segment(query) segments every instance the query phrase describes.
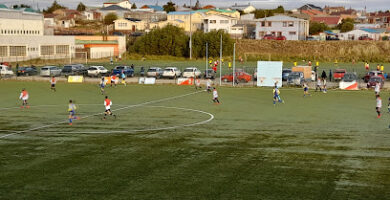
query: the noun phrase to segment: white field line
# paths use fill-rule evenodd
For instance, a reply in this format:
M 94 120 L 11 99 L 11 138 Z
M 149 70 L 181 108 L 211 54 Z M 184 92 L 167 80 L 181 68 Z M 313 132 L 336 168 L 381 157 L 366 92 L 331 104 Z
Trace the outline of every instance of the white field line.
M 189 124 L 178 125 L 167 127 L 158 128 L 142 129 L 136 130 L 138 129 L 133 130 L 119 131 L 84 131 L 76 132 L 72 131 L 72 134 L 98 134 L 117 133 L 132 133 L 137 132 L 154 131 L 167 130 L 180 128 L 184 127 L 188 127 L 205 124 L 211 121 L 215 118 L 213 114 L 204 111 L 193 109 L 176 107 L 158 106 L 149 106 L 147 107 L 161 108 L 174 109 L 186 111 L 196 112 L 204 114 L 209 116 L 209 119 L 202 121 Z M 48 132 L 42 131 L 42 133 L 46 133 Z M 55 131 L 58 132 L 62 132 L 60 131 Z
M 171 97 L 161 99 L 157 100 L 150 101 L 138 104 L 131 105 L 120 108 L 114 110 L 112 111 L 117 111 L 130 108 L 135 107 L 141 106 L 149 104 L 162 102 L 175 99 L 184 97 L 196 94 L 205 91 L 196 91 L 198 92 L 194 92 L 182 95 Z M 66 123 L 67 121 L 68 120 L 64 120 L 50 124 L 34 128 L 22 131 L 20 131 L 12 132 L 12 133 L 1 136 L 0 135 L 0 139 L 4 138 L 18 134 L 24 133 L 26 132 L 38 130 L 44 128 L 51 127 L 62 123 Z M 100 112 L 98 113 L 82 117 L 80 118 L 83 119 L 84 119 L 102 114 L 104 112 Z

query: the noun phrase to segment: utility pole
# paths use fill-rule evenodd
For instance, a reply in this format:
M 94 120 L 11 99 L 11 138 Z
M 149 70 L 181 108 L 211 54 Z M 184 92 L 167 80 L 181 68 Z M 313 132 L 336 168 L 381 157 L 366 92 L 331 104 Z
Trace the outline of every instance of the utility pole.
M 222 49 L 223 51 L 222 42 L 222 33 L 221 31 L 220 42 L 220 64 L 219 62 L 220 68 L 220 79 L 219 83 L 220 81 L 220 87 L 222 84 Z
M 190 39 L 189 43 L 190 51 L 190 61 L 192 58 L 192 8 L 191 4 L 192 6 L 192 1 L 190 0 L 190 14 L 189 12 L 190 16 Z
M 235 86 L 235 77 L 236 79 L 235 75 L 236 77 L 235 70 L 235 55 L 236 51 L 235 53 L 236 49 L 236 43 L 234 43 L 233 58 L 233 86 Z
M 206 59 L 206 72 L 205 70 L 206 74 L 206 79 L 208 76 L 208 43 L 206 43 L 206 56 L 205 54 L 206 58 L 205 61 Z

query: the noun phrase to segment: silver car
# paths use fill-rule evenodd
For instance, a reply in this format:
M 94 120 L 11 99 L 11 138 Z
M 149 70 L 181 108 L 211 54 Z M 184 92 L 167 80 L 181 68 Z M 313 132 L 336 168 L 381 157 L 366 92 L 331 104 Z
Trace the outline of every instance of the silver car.
M 161 78 L 162 74 L 163 74 L 163 70 L 161 68 L 157 67 L 152 67 L 150 68 L 149 68 L 146 74 L 147 77 L 150 77 Z
M 40 73 L 41 76 L 60 76 L 62 71 L 62 69 L 56 66 L 44 66 L 46 67 L 42 67 Z

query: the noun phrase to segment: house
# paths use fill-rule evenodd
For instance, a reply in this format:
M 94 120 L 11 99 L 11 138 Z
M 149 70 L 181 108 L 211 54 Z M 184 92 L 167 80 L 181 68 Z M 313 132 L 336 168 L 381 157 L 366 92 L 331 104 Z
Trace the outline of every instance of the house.
M 329 14 L 342 12 L 346 10 L 345 7 L 341 6 L 337 7 L 325 6 L 324 9 L 323 9 L 326 14 Z
M 227 33 L 229 33 L 231 32 L 231 28 L 232 26 L 237 24 L 237 19 L 232 17 L 221 15 L 217 15 L 213 14 L 215 15 L 210 15 L 205 17 L 203 21 L 203 25 L 204 25 L 203 29 L 205 33 L 207 33 L 213 31 L 223 30 Z
M 238 39 L 242 39 L 247 34 L 246 25 L 242 24 L 235 24 L 237 25 L 233 25 L 230 29 L 229 34 L 230 34 L 232 38 Z
M 94 10 L 89 10 L 87 11 L 87 10 L 82 13 L 86 20 L 101 20 L 102 18 L 102 17 L 101 13 L 98 12 Z
M 317 10 L 322 12 L 323 10 L 321 7 L 313 5 L 314 4 L 306 4 L 297 9 L 300 11 L 305 10 Z
M 115 13 L 118 17 L 119 18 L 123 18 L 125 17 L 125 13 L 129 12 L 130 10 L 117 5 L 110 5 L 112 6 L 105 7 L 98 10 L 99 14 L 100 12 L 103 18 L 108 14 L 111 13 Z
M 390 12 L 378 12 L 376 13 L 370 13 L 368 17 L 368 23 L 375 24 L 382 24 L 380 25 L 384 28 L 386 28 L 390 27 Z
M 168 13 L 167 22 L 172 23 L 176 23 L 178 22 L 183 23 L 184 31 L 188 32 L 202 29 L 202 25 L 204 17 L 206 17 L 206 13 L 205 15 L 204 12 L 192 11 L 187 12 L 187 11 L 182 12 L 178 11 L 174 12 L 172 12 Z M 191 15 L 191 19 L 190 17 Z
M 246 5 L 238 5 L 237 3 L 229 8 L 232 10 L 235 10 L 240 11 L 247 14 L 250 13 L 254 12 L 257 9 L 253 6 L 249 4 L 251 3 L 249 3 Z
M 295 18 L 283 15 L 279 15 L 270 17 L 258 19 L 256 26 L 256 32 L 255 39 L 263 39 L 264 36 L 270 34 L 276 36 L 285 36 L 287 40 L 305 40 L 309 33 L 309 21 L 307 20 Z
M 138 19 L 130 18 L 124 18 L 122 19 L 118 19 L 114 21 L 114 27 L 115 31 L 132 32 L 140 31 L 144 31 L 146 28 L 146 24 L 145 22 Z
M 197 12 L 202 12 L 206 14 L 207 15 L 211 15 L 215 14 L 220 15 L 224 15 L 235 18 L 238 20 L 240 19 L 240 12 L 239 12 L 235 10 L 219 9 L 206 10 L 208 9 L 204 10 L 197 10 Z
M 152 22 L 156 22 L 163 21 L 167 20 L 167 13 L 164 11 L 156 11 L 141 9 L 137 10 L 132 10 L 128 12 L 126 12 L 124 17 L 127 18 L 132 18 L 139 19 L 148 23 Z
M 355 30 L 364 29 L 377 29 L 381 28 L 381 25 L 379 24 L 355 24 L 354 27 Z
M 142 9 L 150 9 L 155 12 L 158 11 L 164 11 L 163 7 L 156 5 L 145 5 L 140 8 Z
M 129 9 L 130 10 L 132 6 L 131 2 L 128 0 L 116 0 L 118 1 L 112 0 L 114 1 L 110 1 L 103 3 L 103 8 L 109 7 L 115 5 L 121 7 L 125 9 Z
M 381 40 L 385 33 L 385 30 L 383 29 L 362 29 L 358 30 L 353 30 L 348 32 L 342 33 L 339 34 L 339 39 L 342 40 L 359 40 L 359 37 L 368 37 L 373 39 L 374 40 Z
M 320 23 L 323 23 L 332 28 L 336 27 L 338 25 L 342 22 L 342 18 L 339 16 L 315 16 L 311 18 L 311 22 L 312 21 Z

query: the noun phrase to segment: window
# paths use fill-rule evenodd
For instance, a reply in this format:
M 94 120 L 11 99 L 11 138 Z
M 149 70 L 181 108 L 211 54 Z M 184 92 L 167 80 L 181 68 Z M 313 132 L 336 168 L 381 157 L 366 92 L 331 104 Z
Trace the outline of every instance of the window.
M 212 24 L 216 24 L 216 20 L 210 20 L 209 23 Z
M 262 21 L 261 24 L 262 27 L 265 27 L 265 21 Z
M 69 53 L 69 45 L 57 45 L 56 48 L 56 54 L 63 54 L 68 55 Z
M 283 22 L 283 27 L 287 27 L 287 22 Z
M 288 27 L 294 27 L 294 22 L 288 22 Z
M 26 56 L 26 50 L 27 50 L 26 46 L 10 46 L 10 56 Z
M 289 31 L 289 35 L 296 35 L 296 32 L 294 31 L 290 32 Z
M 268 27 L 272 27 L 272 22 L 268 22 Z
M 45 56 L 50 55 L 54 55 L 54 46 L 52 45 L 48 45 L 44 46 L 41 46 L 41 55 Z
M 229 20 L 220 20 L 220 23 L 223 24 L 228 24 L 229 22 Z
M 7 57 L 8 55 L 8 46 L 0 46 L 0 57 Z
M 262 37 L 266 34 L 265 33 L 264 31 L 260 31 L 259 33 L 259 37 L 263 38 Z

